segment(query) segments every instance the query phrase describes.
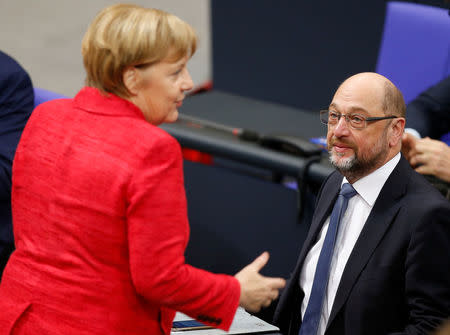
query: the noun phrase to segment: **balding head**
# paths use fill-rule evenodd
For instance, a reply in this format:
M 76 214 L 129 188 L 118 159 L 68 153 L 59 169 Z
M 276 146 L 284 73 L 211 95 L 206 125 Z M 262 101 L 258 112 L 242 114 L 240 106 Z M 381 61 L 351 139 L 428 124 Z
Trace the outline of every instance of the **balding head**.
M 356 86 L 361 87 L 361 93 L 365 94 L 367 99 L 369 99 L 374 106 L 378 105 L 381 111 L 386 115 L 393 115 L 401 117 L 405 117 L 406 106 L 401 92 L 389 79 L 379 74 L 371 72 L 364 72 L 352 76 L 347 79 L 341 84 L 336 92 L 337 93 L 342 89 L 350 89 L 352 92 Z

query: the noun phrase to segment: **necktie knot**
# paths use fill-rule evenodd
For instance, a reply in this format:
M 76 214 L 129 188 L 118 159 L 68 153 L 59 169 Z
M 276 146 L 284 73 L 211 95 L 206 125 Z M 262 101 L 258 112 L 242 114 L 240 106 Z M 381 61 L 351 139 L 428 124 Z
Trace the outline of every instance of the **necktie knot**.
M 341 190 L 339 194 L 344 196 L 346 199 L 350 199 L 352 197 L 357 194 L 357 192 L 353 187 L 352 185 L 348 183 L 344 183 L 342 186 Z

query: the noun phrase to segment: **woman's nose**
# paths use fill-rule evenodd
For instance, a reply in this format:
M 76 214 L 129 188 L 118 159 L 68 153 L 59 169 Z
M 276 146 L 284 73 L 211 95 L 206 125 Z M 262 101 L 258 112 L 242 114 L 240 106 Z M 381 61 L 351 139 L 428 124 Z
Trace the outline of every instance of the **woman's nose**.
M 183 82 L 181 87 L 183 91 L 187 91 L 192 89 L 194 85 L 193 81 L 190 74 L 188 70 L 186 70 L 183 78 Z

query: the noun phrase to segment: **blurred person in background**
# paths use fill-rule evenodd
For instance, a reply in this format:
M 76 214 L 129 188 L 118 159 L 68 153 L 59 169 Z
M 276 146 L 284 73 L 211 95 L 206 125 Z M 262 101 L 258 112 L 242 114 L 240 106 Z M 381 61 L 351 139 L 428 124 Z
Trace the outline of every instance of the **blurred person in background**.
M 14 243 L 12 227 L 11 206 L 11 174 L 13 158 L 22 132 L 34 106 L 34 95 L 32 83 L 28 74 L 18 62 L 8 55 L 0 51 L 0 281 L 5 266 L 11 253 L 14 249 Z
M 406 124 L 407 128 L 402 140 L 402 152 L 416 171 L 422 174 L 450 200 L 450 86 L 450 75 L 443 79 L 423 92 L 416 98 L 408 104 L 407 109 L 408 120 Z

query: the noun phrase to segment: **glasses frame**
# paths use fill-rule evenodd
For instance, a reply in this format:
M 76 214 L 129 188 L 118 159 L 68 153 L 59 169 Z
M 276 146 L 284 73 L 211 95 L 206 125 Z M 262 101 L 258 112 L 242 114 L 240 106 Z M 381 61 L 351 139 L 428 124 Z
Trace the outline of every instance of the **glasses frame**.
M 336 112 L 338 115 L 338 119 L 336 123 L 336 124 L 330 124 L 333 126 L 337 124 L 338 124 L 342 116 L 345 120 L 347 124 L 348 125 L 353 129 L 357 130 L 364 129 L 367 127 L 367 122 L 374 122 L 382 120 L 389 119 L 399 118 L 398 116 L 392 115 L 381 117 L 366 117 L 363 115 L 355 113 L 350 115 L 357 115 L 363 119 L 364 119 L 364 122 L 362 127 L 355 127 L 351 122 L 350 117 L 349 115 Z M 329 125 L 329 122 L 328 122 L 330 110 L 320 110 L 320 120 L 322 124 Z

